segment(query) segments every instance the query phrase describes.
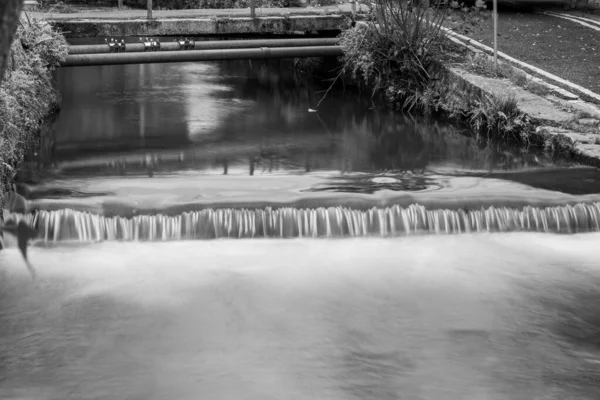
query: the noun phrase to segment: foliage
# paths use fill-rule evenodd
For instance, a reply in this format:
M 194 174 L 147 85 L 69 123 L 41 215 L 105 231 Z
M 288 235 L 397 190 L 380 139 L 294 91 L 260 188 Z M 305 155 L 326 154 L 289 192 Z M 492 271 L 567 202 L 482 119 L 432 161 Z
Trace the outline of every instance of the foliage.
M 396 2 L 392 0 L 382 0 L 373 10 L 371 20 L 343 33 L 340 40 L 344 50 L 342 71 L 351 79 L 370 87 L 374 96 L 382 96 L 387 104 L 397 109 L 421 111 L 426 114 L 439 113 L 466 123 L 477 137 L 486 141 L 497 139 L 527 143 L 529 139 L 528 132 L 532 129 L 528 116 L 519 111 L 515 97 L 498 98 L 482 95 L 466 96 L 462 98 L 452 91 L 444 79 L 444 65 L 455 60 L 464 62 L 464 57 L 442 33 L 441 26 L 446 20 L 449 8 L 438 6 L 429 9 L 416 6 L 410 2 Z M 496 73 L 493 64 L 485 55 L 469 59 L 470 67 L 488 75 Z M 525 75 L 507 65 L 501 64 L 500 73 L 521 85 L 528 83 Z
M 51 76 L 52 71 L 67 54 L 67 43 L 62 35 L 54 31 L 46 21 L 26 18 L 22 20 L 18 28 L 12 45 L 8 68 L 5 78 L 0 87 L 0 197 L 4 199 L 5 194 L 10 190 L 16 171 L 25 151 L 33 144 L 43 121 L 52 110 L 57 108 L 59 101 L 59 95 L 52 85 Z
M 212 9 L 227 8 L 245 8 L 250 6 L 250 0 L 189 0 L 187 1 L 192 4 L 187 8 L 203 8 Z M 303 5 L 300 0 L 256 0 L 255 3 L 256 7 L 299 7 Z
M 361 81 L 371 87 L 374 95 L 384 95 L 387 101 L 396 108 L 409 108 L 416 103 L 414 98 L 425 91 L 440 69 L 444 52 L 449 47 L 449 42 L 441 33 L 441 26 L 447 16 L 447 9 L 439 6 L 428 9 L 424 7 L 415 7 L 412 2 L 399 2 L 392 0 L 383 0 L 373 8 L 373 18 L 341 34 L 341 45 L 344 50 L 343 69 L 352 79 Z
M 489 141 L 493 137 L 497 139 L 512 140 L 519 142 L 528 140 L 521 135 L 529 121 L 528 117 L 519 110 L 517 102 L 514 96 L 509 96 L 502 98 L 494 98 L 490 96 L 486 96 L 481 100 L 475 100 L 475 104 L 471 108 L 468 115 L 470 125 L 478 135 L 486 134 Z
M 250 0 L 153 0 L 153 8 L 158 10 L 163 9 L 213 9 L 236 8 L 247 8 L 250 4 Z M 77 12 L 77 5 L 94 5 L 106 7 L 113 7 L 117 5 L 117 0 L 110 1 L 108 0 L 38 0 L 41 9 L 45 11 L 52 12 L 68 13 Z M 256 7 L 272 7 L 276 8 L 314 6 L 323 6 L 336 4 L 337 0 L 255 0 Z M 124 0 L 123 4 L 128 7 L 145 9 L 147 5 L 146 0 Z
M 153 0 L 153 7 L 156 9 L 213 9 L 236 8 L 246 8 L 250 6 L 250 0 Z M 324 0 L 320 1 L 316 0 L 255 0 L 255 7 L 281 8 L 290 7 L 303 7 L 307 5 L 328 5 L 335 4 L 336 0 Z M 146 8 L 146 0 L 124 0 L 125 5 L 137 8 Z

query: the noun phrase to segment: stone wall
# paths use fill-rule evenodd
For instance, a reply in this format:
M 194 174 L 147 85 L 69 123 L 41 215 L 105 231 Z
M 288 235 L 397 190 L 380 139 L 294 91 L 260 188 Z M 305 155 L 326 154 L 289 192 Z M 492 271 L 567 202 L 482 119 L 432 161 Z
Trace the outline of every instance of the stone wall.
M 68 38 L 85 37 L 145 36 L 198 36 L 244 34 L 281 34 L 295 32 L 339 33 L 339 31 L 348 27 L 348 18 L 342 15 L 329 15 L 297 16 L 293 15 L 288 17 L 228 18 L 180 19 L 173 20 L 167 19 L 148 21 L 144 19 L 115 21 L 94 19 L 82 20 L 56 20 L 51 22 L 54 27 L 65 33 Z

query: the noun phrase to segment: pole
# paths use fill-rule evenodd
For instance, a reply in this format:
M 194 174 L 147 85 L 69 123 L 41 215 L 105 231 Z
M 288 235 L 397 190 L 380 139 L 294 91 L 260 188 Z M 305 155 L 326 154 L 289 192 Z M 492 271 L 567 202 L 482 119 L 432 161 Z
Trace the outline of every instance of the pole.
M 147 19 L 150 20 L 152 19 L 152 0 L 147 0 Z
M 257 17 L 255 15 L 255 0 L 250 0 L 250 8 L 251 18 L 255 19 L 253 18 Z
M 493 0 L 493 12 L 494 38 L 493 42 L 494 50 L 494 62 L 495 66 L 496 74 L 498 74 L 498 59 L 497 48 L 498 26 L 498 9 L 497 11 L 498 4 L 497 0 Z

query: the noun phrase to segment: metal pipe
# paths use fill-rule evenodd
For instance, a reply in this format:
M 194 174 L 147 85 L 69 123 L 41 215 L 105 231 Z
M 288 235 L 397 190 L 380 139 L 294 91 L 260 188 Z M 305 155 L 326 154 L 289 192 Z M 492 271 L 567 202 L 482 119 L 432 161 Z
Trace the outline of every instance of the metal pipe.
M 197 51 L 148 52 L 140 53 L 83 54 L 67 56 L 65 61 L 61 63 L 62 67 L 109 65 L 156 63 L 191 62 L 204 61 L 233 60 L 258 59 L 301 58 L 310 57 L 334 57 L 343 55 L 341 46 L 314 46 L 312 47 L 272 48 L 236 49 L 207 50 Z
M 193 50 L 236 49 L 248 48 L 271 47 L 293 47 L 316 46 L 333 46 L 339 43 L 339 38 L 311 38 L 307 39 L 276 39 L 254 40 L 232 40 L 210 41 L 195 41 Z M 111 47 L 107 44 L 99 44 L 97 45 L 72 45 L 68 47 L 69 55 L 86 54 L 94 54 L 111 53 Z M 144 43 L 127 43 L 123 51 L 127 53 L 132 52 L 146 52 Z M 178 51 L 183 50 L 181 45 L 177 42 L 161 42 L 160 51 Z

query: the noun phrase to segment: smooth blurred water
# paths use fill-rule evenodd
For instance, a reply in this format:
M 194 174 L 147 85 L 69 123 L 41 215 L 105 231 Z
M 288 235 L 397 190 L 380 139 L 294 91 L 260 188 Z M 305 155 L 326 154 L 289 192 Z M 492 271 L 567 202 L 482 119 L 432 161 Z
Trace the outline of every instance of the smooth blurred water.
M 234 62 L 97 67 L 59 70 L 57 83 L 63 95 L 63 111 L 21 172 L 18 190 L 28 199 L 29 215 L 47 244 L 31 247 L 29 257 L 40 278 L 32 283 L 16 248 L 0 252 L 0 399 L 80 400 L 91 399 L 264 399 L 551 400 L 600 398 L 599 307 L 598 235 L 598 231 L 599 170 L 504 146 L 478 143 L 447 123 L 373 109 L 369 96 L 336 89 L 318 106 L 324 86 L 298 75 L 284 63 Z M 258 235 L 296 239 L 228 239 L 186 241 L 190 238 L 253 237 Z M 506 232 L 516 230 L 572 233 L 568 235 Z M 336 236 L 407 236 L 403 237 L 331 239 Z M 114 239 L 170 240 L 166 242 L 121 242 Z M 72 242 L 109 239 L 92 245 Z
M 600 355 L 597 334 L 600 322 L 598 234 L 567 236 L 535 234 L 474 235 L 393 239 L 184 241 L 165 243 L 112 243 L 32 249 L 30 257 L 41 278 L 33 285 L 15 250 L 1 252 L 0 261 L 5 267 L 2 281 L 0 391 L 1 399 L 243 399 L 424 399 L 431 400 L 598 399 Z

